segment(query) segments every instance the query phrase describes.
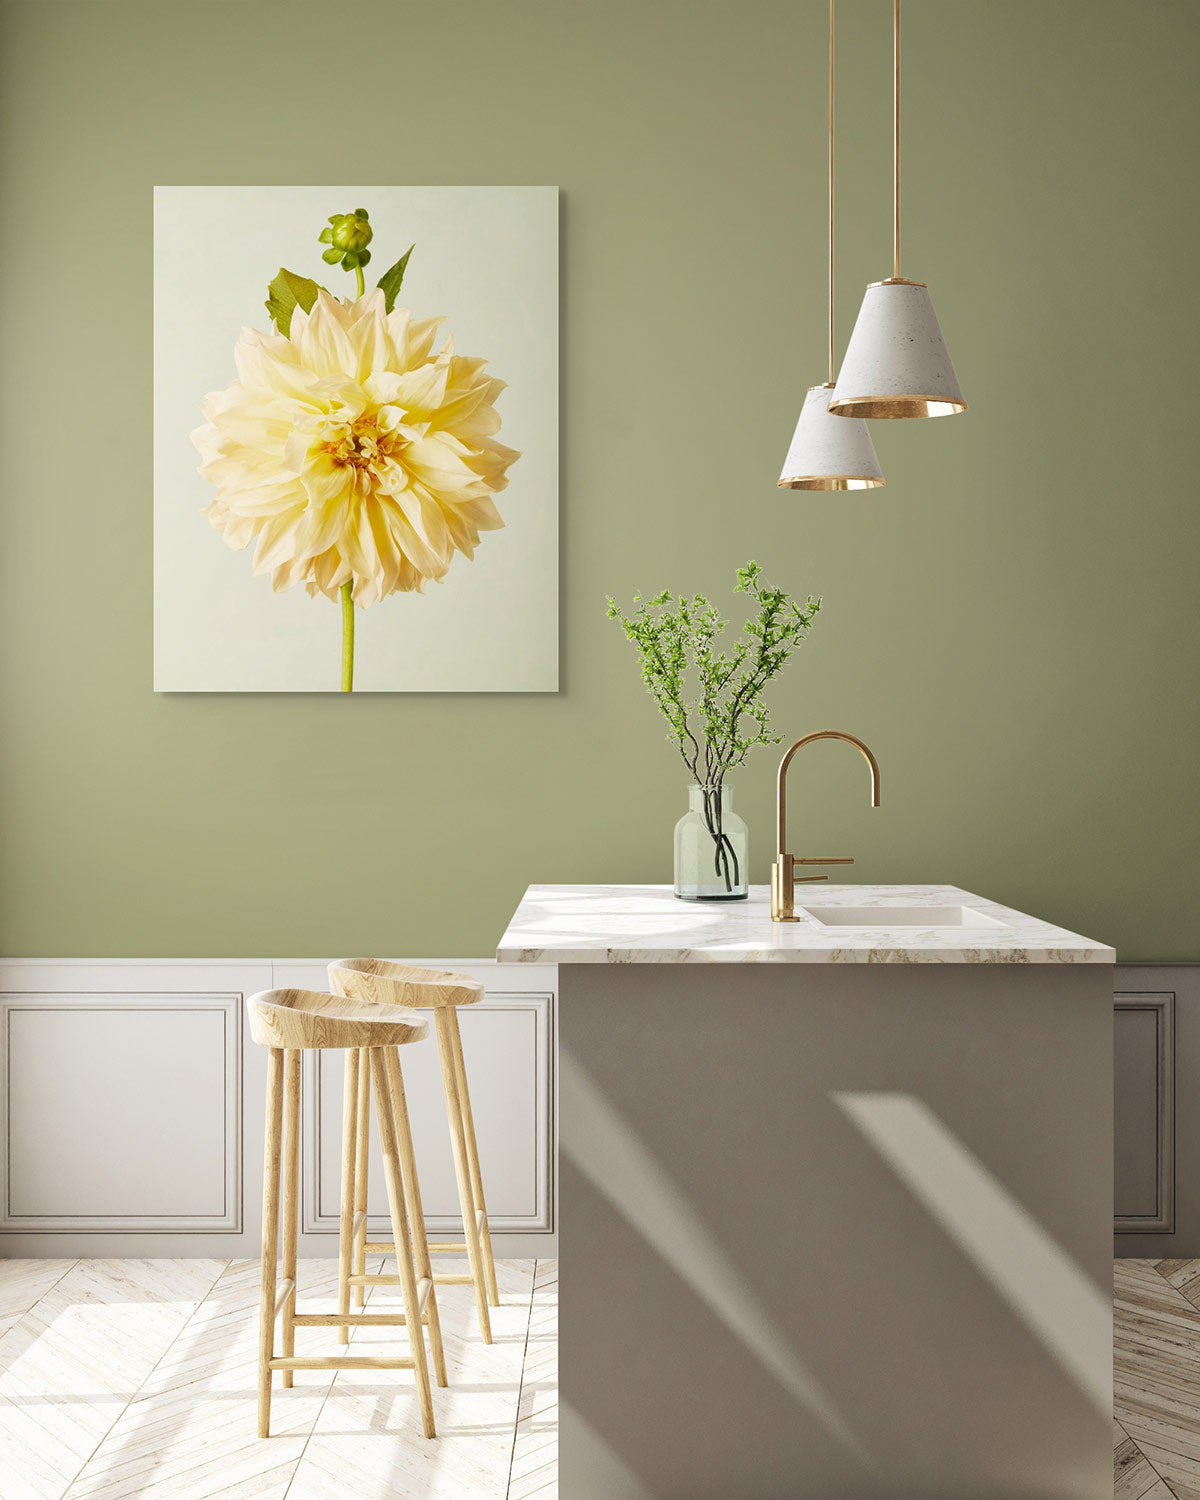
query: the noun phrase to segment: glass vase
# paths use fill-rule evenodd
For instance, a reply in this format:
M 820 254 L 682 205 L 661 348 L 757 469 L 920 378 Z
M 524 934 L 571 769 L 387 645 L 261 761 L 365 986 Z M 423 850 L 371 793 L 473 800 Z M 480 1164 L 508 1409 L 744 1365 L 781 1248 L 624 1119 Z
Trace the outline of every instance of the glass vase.
M 674 894 L 682 900 L 733 900 L 746 898 L 748 891 L 748 832 L 746 824 L 732 809 L 732 788 L 725 786 L 704 786 L 694 784 L 689 787 L 689 809 L 676 824 L 674 838 Z

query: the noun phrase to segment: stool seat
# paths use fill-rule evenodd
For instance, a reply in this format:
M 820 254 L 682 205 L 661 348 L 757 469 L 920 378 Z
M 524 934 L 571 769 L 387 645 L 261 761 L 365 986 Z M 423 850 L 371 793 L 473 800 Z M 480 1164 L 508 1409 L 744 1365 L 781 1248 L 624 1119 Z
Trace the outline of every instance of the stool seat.
M 464 975 L 369 958 L 348 958 L 331 963 L 328 970 L 333 987 L 345 994 L 364 1000 L 421 1008 L 442 1008 L 473 1004 L 483 998 L 483 985 Z
M 300 989 L 284 988 L 257 993 L 246 1000 L 253 1042 L 269 1048 L 315 1050 L 400 1046 L 426 1038 L 429 1024 L 409 1008 L 393 1004 L 381 1004 Z

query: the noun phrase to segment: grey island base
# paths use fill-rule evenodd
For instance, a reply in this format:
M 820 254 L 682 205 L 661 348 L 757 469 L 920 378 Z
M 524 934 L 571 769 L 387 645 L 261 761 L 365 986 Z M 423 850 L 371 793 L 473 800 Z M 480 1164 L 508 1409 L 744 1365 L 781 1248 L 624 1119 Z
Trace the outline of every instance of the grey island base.
M 1094 1500 L 1111 1495 L 1112 949 L 950 887 L 822 886 L 797 896 L 799 923 L 772 924 L 764 888 L 736 907 L 680 904 L 666 887 L 530 887 L 497 953 L 501 961 L 560 963 L 561 1492 L 566 1500 Z

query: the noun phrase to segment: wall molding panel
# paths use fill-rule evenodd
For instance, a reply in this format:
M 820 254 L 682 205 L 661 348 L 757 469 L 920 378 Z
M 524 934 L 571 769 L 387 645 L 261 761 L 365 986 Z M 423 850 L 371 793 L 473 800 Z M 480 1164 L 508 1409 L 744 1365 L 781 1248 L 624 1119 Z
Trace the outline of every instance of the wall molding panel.
M 552 1185 L 553 1145 L 550 1128 L 552 1092 L 551 997 L 550 992 L 490 996 L 460 1017 L 489 1208 L 489 1222 L 493 1232 L 549 1233 L 552 1229 Z M 304 1154 L 308 1168 L 302 1183 L 301 1223 L 306 1234 L 338 1234 L 339 1156 L 342 1100 L 341 1077 L 330 1080 L 331 1066 L 319 1067 L 316 1053 L 306 1056 Z M 440 1093 L 431 1100 L 428 1091 L 414 1098 L 414 1063 L 401 1051 L 416 1145 L 427 1227 L 440 1238 L 462 1237 L 461 1215 L 437 1210 L 457 1200 L 450 1193 L 452 1167 L 448 1139 L 441 1127 Z M 500 1054 L 500 1076 L 490 1080 L 471 1066 L 472 1034 L 483 1017 L 529 1022 L 534 1041 L 529 1067 L 514 1077 L 504 1065 L 508 1055 L 522 1048 L 527 1038 L 518 1034 Z M 502 1112 L 516 1126 L 515 1137 L 527 1144 L 507 1164 L 532 1178 L 532 1202 L 528 1213 L 515 1212 L 493 1186 L 497 1174 L 488 1170 L 487 1154 L 495 1136 L 490 1116 Z M 376 1160 L 369 1181 L 370 1237 L 391 1239 L 391 1229 L 383 1194 L 382 1167 Z M 507 1082 L 516 1082 L 519 1098 L 497 1096 Z M 341 1055 L 331 1055 L 333 1070 L 340 1070 Z M 502 1048 L 506 1028 L 496 1028 Z M 534 1082 L 534 1092 L 529 1096 L 524 1085 Z
M 4 1079 L 6 1149 L 1 1163 L 0 1230 L 43 1232 L 240 1232 L 242 1219 L 241 1082 L 242 996 L 238 993 L 82 993 L 0 994 L 0 1070 Z
M 1133 1258 L 1200 1258 L 1200 964 L 1117 964 L 1114 975 L 1115 1071 L 1115 1179 L 1114 1256 Z
M 325 960 L 0 959 L 0 1082 L 6 1131 L 0 1162 L 0 1255 L 257 1255 L 260 1232 L 266 1052 L 251 1043 L 243 1024 L 245 996 L 272 987 L 327 988 Z M 506 967 L 489 960 L 417 959 L 411 962 L 469 973 L 485 985 L 484 1000 L 460 1013 L 493 1232 L 510 1256 L 555 1253 L 556 1089 L 554 1072 L 557 972 L 553 965 Z M 337 1233 L 342 1055 L 306 1058 L 301 1149 L 301 1253 L 329 1255 Z M 402 1053 L 429 1230 L 440 1238 L 461 1233 L 435 1042 L 432 1038 Z M 390 1238 L 381 1170 L 377 1166 L 371 1184 L 372 1234 Z
M 1173 1234 L 1175 1227 L 1175 992 L 1118 992 L 1114 996 L 1116 1039 L 1116 1175 L 1113 1231 L 1117 1233 Z

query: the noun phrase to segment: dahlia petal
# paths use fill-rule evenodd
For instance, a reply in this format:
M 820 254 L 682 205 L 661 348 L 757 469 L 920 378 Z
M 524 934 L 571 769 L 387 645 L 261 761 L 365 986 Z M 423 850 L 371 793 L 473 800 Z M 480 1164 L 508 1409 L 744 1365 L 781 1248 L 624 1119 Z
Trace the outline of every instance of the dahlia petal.
M 290 336 L 304 365 L 321 377 L 338 376 L 356 377 L 358 363 L 356 349 L 337 299 L 323 289 L 306 317 L 298 308 L 293 314 Z
M 268 519 L 259 532 L 253 562 L 253 571 L 256 575 L 279 568 L 290 560 L 298 562 L 305 560 L 304 555 L 296 545 L 298 526 L 302 512 L 290 511 Z
M 404 329 L 403 347 L 396 337 L 394 330 L 390 329 L 396 349 L 398 362 L 394 367 L 400 371 L 411 369 L 425 362 L 431 354 L 438 330 L 445 321 L 444 317 L 440 316 L 422 320 L 408 320 Z
M 292 559 L 273 569 L 271 577 L 271 584 L 273 592 L 283 592 L 306 580 L 306 565 L 302 559 Z M 262 571 L 256 568 L 255 573 Z
M 488 402 L 487 387 L 481 387 L 444 402 L 431 415 L 430 427 L 434 430 L 449 430 L 461 437 L 467 437 L 474 434 L 489 435 L 499 430 L 501 423 L 500 416 Z
M 443 576 L 448 569 L 453 552 L 444 522 L 439 515 L 440 531 L 445 542 L 440 548 L 429 534 L 435 527 L 426 509 L 433 502 L 423 502 L 412 490 L 403 496 L 403 503 L 394 500 L 389 508 L 389 522 L 396 542 L 409 562 L 422 576 L 429 578 Z
M 469 559 L 473 559 L 474 549 L 479 543 L 481 531 L 501 529 L 506 525 L 489 497 L 446 509 L 445 516 L 447 527 L 456 547 Z
M 313 505 L 324 506 L 337 503 L 347 503 L 354 490 L 354 472 L 353 468 L 336 465 L 323 455 L 310 458 L 300 475 L 300 480 Z
M 446 399 L 448 376 L 448 363 L 439 358 L 403 375 L 397 393 L 396 402 L 409 413 L 410 420 L 414 417 L 426 420 L 434 414 Z
M 451 491 L 473 483 L 475 477 L 462 456 L 444 438 L 442 434 L 431 434 L 426 437 L 411 442 L 405 451 L 404 460 L 406 467 L 432 489 L 444 488 Z
M 303 401 L 307 391 L 316 378 L 313 372 L 305 368 L 300 361 L 298 352 L 290 340 L 282 336 L 267 336 L 253 329 L 244 329 L 235 350 L 235 364 L 243 387 L 272 393 L 286 399 Z
M 335 547 L 346 523 L 348 504 L 335 504 L 309 509 L 305 541 L 307 550 L 311 555 L 322 554 L 328 549 Z

